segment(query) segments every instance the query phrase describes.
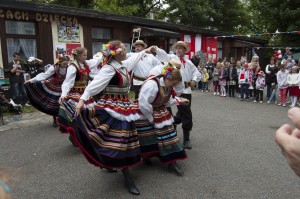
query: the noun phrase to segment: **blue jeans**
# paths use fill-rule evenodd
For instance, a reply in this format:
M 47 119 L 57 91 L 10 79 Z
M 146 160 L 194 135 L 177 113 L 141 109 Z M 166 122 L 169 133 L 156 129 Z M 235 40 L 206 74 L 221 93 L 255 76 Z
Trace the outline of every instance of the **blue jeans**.
M 272 101 L 276 102 L 276 97 L 277 85 L 275 86 L 270 88 L 271 94 L 270 99 L 269 97 L 269 102 L 273 102 Z
M 250 84 L 241 84 L 241 99 L 250 97 L 248 96 L 249 94 L 249 89 L 248 91 L 249 85 Z M 245 93 L 245 98 L 244 96 Z
M 202 82 L 202 90 L 205 91 L 203 92 L 208 91 L 208 82 Z
M 26 92 L 25 88 L 24 83 L 11 83 L 13 91 L 13 98 L 15 103 L 18 104 L 26 104 L 28 100 L 26 93 Z M 21 96 L 20 94 L 20 90 L 22 94 Z

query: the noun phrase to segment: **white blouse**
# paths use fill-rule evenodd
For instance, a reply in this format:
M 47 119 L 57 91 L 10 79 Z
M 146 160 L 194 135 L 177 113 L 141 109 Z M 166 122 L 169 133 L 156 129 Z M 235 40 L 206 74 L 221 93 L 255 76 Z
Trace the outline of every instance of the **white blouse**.
M 155 99 L 159 91 L 157 83 L 153 80 L 147 80 L 142 86 L 139 96 L 139 106 L 140 110 L 147 119 L 149 122 L 153 122 L 153 107 L 151 104 Z M 169 102 L 168 100 L 167 106 L 171 106 L 177 103 L 177 100 L 173 98 L 171 95 Z M 161 86 L 165 86 L 165 84 L 163 78 L 164 77 L 160 78 L 160 84 Z
M 77 73 L 76 67 L 72 64 L 70 64 L 67 69 L 67 74 L 65 79 L 63 83 L 61 89 L 62 87 L 62 95 L 60 96 L 64 97 L 67 96 L 67 95 L 72 87 L 74 86 L 76 75 L 76 71 Z M 90 70 L 92 71 L 99 65 L 102 60 L 102 57 L 96 57 L 90 60 L 86 60 L 87 65 L 88 65 Z M 80 63 L 80 67 L 83 67 L 82 63 L 81 65 Z
M 101 68 L 99 72 L 86 88 L 83 94 L 80 99 L 84 100 L 88 100 L 90 96 L 93 96 L 101 92 L 108 85 L 110 81 L 116 73 L 114 68 L 112 66 L 106 65 Z M 111 61 L 111 64 L 115 67 L 121 71 L 125 73 L 127 68 L 127 71 L 131 71 L 139 60 L 145 53 L 145 50 L 137 54 L 137 56 L 130 57 L 129 59 L 122 61 L 122 65 L 116 61 L 114 60 Z
M 46 72 L 42 73 L 40 73 L 35 77 L 29 80 L 30 83 L 31 81 L 31 83 L 43 81 L 47 79 L 53 75 L 54 73 L 55 75 L 55 70 L 53 65 L 51 65 Z
M 194 81 L 198 82 L 200 81 L 202 77 L 201 73 L 197 70 L 196 66 L 189 60 L 185 58 L 184 57 L 185 63 L 182 63 L 181 70 L 182 68 L 183 72 L 182 76 L 183 82 L 188 82 L 193 80 Z M 173 54 L 168 54 L 163 50 L 157 47 L 156 51 L 157 55 L 156 56 L 159 61 L 164 62 L 168 62 L 172 59 L 180 60 L 180 59 L 177 55 Z M 184 95 L 185 94 L 191 94 L 192 92 L 191 87 L 188 87 L 183 90 Z

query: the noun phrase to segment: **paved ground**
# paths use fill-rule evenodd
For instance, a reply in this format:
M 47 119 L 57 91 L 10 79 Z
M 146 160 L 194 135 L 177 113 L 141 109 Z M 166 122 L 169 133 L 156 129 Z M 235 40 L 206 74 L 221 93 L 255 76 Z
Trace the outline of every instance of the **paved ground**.
M 59 199 L 64 198 L 68 199 L 83 198 L 91 199 L 102 198 L 199 198 L 238 198 L 250 198 L 293 199 L 300 198 L 300 180 L 291 170 L 274 141 L 274 135 L 277 128 L 288 120 L 286 116 L 288 108 L 279 107 L 274 105 L 258 104 L 251 102 L 241 102 L 237 99 L 216 97 L 209 93 L 201 93 L 195 90 L 192 105 L 194 117 L 194 129 L 192 133 L 193 150 L 187 151 L 189 158 L 178 163 L 185 172 L 185 177 L 178 177 L 167 172 L 166 167 L 155 161 L 153 167 L 148 167 L 141 164 L 132 169 L 133 176 L 137 185 L 141 192 L 141 196 L 131 196 L 123 186 L 121 173 L 110 174 L 89 164 L 78 149 L 71 146 L 66 135 L 59 134 L 57 130 L 51 126 L 51 118 L 42 115 L 38 117 L 42 122 L 31 121 L 34 125 L 16 129 L 0 131 L 0 165 L 18 171 L 13 190 L 14 198 L 30 199 L 34 198 L 43 199 Z M 182 137 L 182 130 L 178 128 L 180 137 Z M 48 118 L 47 122 L 40 118 Z

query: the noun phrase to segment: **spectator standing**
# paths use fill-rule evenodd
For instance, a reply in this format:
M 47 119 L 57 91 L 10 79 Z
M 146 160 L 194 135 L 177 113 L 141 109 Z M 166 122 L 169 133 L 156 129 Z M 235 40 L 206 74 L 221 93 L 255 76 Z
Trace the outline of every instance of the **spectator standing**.
M 287 81 L 288 71 L 287 69 L 286 71 L 285 65 L 281 65 L 280 67 L 280 71 L 277 73 L 277 77 L 278 87 L 280 91 L 281 102 L 277 105 L 281 106 L 286 107 L 286 93 L 288 85 Z
M 17 104 L 19 104 L 29 106 L 25 88 L 24 83 L 25 82 L 24 77 L 24 73 L 26 72 L 22 62 L 20 58 L 20 54 L 16 52 L 13 55 L 13 61 L 8 63 L 9 70 L 11 74 L 10 81 L 11 86 L 13 93 L 13 101 Z M 21 95 L 20 93 L 21 91 Z
M 258 102 L 259 99 L 260 103 L 264 102 L 263 101 L 263 92 L 265 85 L 265 76 L 263 71 L 260 71 L 258 74 L 258 76 L 255 83 L 256 91 L 257 91 L 256 98 L 254 101 L 254 102 Z
M 33 57 L 29 57 L 28 62 L 28 63 L 24 65 L 26 70 L 29 74 L 31 79 L 35 77 L 41 72 L 40 69 L 42 66 L 43 61 L 37 58 Z
M 291 103 L 290 107 L 295 107 L 296 103 L 297 103 L 297 99 L 300 93 L 299 88 L 300 77 L 299 76 L 297 66 L 293 66 L 292 69 L 291 73 L 288 74 L 287 81 L 289 88 L 289 92 Z

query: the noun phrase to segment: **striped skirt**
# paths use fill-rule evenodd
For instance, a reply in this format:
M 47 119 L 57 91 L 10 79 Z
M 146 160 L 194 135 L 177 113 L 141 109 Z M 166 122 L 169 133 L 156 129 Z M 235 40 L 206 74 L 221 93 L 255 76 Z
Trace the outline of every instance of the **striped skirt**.
M 56 84 L 51 81 L 47 80 L 44 80 L 46 81 L 31 83 L 26 83 L 25 85 L 27 96 L 31 104 L 37 109 L 42 112 L 53 116 L 57 116 L 59 111 L 59 105 L 58 101 L 61 95 L 61 85 Z
M 82 110 L 81 114 L 72 121 L 71 126 L 67 128 L 68 131 L 77 145 L 90 163 L 96 166 L 100 166 L 106 168 L 127 168 L 135 165 L 141 161 L 140 154 L 140 147 L 136 129 L 133 121 L 130 122 L 119 120 L 113 117 L 105 110 L 97 105 L 92 108 L 87 108 Z
M 137 130 L 140 143 L 141 153 L 142 158 L 150 158 L 155 156 L 159 157 L 160 161 L 164 164 L 168 164 L 174 162 L 178 160 L 182 160 L 187 158 L 185 151 L 178 138 L 177 133 L 173 125 L 166 125 L 162 126 L 161 124 L 165 122 L 161 118 L 170 118 L 164 114 L 167 114 L 165 110 L 154 111 L 154 124 L 150 123 L 146 120 L 139 120 L 135 122 Z

